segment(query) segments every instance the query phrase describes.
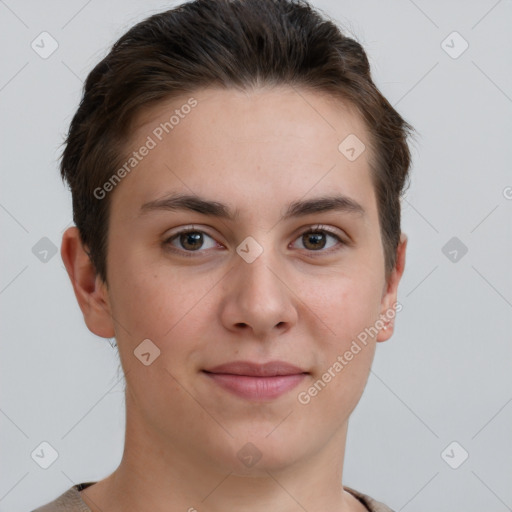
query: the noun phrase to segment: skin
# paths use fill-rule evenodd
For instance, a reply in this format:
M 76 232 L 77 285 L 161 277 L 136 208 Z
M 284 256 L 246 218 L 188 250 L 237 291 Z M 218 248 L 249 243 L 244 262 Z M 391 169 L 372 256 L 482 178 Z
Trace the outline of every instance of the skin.
M 123 459 L 114 473 L 80 493 L 93 512 L 123 510 L 241 512 L 360 511 L 366 508 L 342 488 L 343 462 L 349 416 L 357 404 L 366 384 L 377 344 L 393 335 L 393 319 L 305 406 L 296 397 L 318 380 L 364 329 L 372 326 L 397 303 L 397 288 L 404 270 L 407 236 L 402 234 L 394 270 L 386 277 L 375 193 L 370 179 L 368 134 L 361 119 L 348 105 L 320 93 L 283 87 L 248 91 L 203 89 L 192 94 L 199 104 L 110 192 L 112 201 L 107 254 L 107 286 L 95 273 L 74 226 L 64 233 L 61 253 L 87 326 L 95 335 L 116 338 L 126 379 L 127 424 Z M 255 403 L 231 394 L 214 383 L 200 370 L 233 360 L 288 361 L 310 373 L 297 387 L 274 399 Z M 172 192 L 191 193 L 224 203 L 241 212 L 236 220 L 220 219 L 190 211 L 153 211 L 140 215 L 140 205 Z M 345 212 L 330 211 L 279 221 L 288 203 L 334 193 L 344 194 L 361 204 L 367 213 L 363 217 Z M 130 152 L 144 144 L 148 135 L 190 97 L 185 96 L 153 106 L 139 115 L 127 147 Z M 351 162 L 338 149 L 338 144 L 350 134 L 356 134 L 368 149 Z M 160 356 L 146 367 L 133 353 L 143 339 L 150 339 L 160 349 Z M 264 250 L 252 263 L 247 263 L 235 250 L 250 235 Z M 315 249 L 302 234 L 318 224 L 334 231 L 347 245 L 326 234 Z M 247 442 L 253 443 L 262 455 L 258 463 L 248 468 L 236 455 Z M 203 233 L 202 244 L 186 245 L 186 236 L 164 244 L 178 230 L 192 226 Z

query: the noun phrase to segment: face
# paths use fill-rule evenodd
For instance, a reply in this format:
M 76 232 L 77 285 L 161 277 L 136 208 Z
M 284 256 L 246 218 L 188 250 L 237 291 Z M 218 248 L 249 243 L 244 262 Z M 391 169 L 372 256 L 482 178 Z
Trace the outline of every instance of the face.
M 128 423 L 189 460 L 242 474 L 250 469 L 243 455 L 262 454 L 253 471 L 288 466 L 334 446 L 338 448 L 348 418 L 360 398 L 367 380 L 377 341 L 387 340 L 393 329 L 362 335 L 392 308 L 401 271 L 386 280 L 375 193 L 370 179 L 368 134 L 360 117 L 347 105 L 321 94 L 284 87 L 247 92 L 207 89 L 154 106 L 138 117 L 127 152 L 138 151 L 137 162 L 112 190 L 107 263 L 108 287 L 101 287 L 106 306 L 101 321 L 89 316 L 88 328 L 103 336 L 115 334 L 126 379 Z M 354 161 L 337 148 L 352 133 L 367 147 Z M 255 363 L 253 369 L 241 366 L 215 370 L 218 365 L 240 361 Z M 269 366 L 266 378 L 261 364 L 278 361 L 295 367 Z M 171 125 L 162 125 L 178 110 Z M 112 334 L 104 326 L 111 322 Z

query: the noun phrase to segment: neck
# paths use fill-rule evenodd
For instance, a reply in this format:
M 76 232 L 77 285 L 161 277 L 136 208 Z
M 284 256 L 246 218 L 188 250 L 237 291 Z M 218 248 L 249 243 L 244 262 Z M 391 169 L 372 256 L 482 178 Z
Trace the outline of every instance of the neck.
M 126 409 L 127 413 L 125 445 L 122 461 L 117 469 L 105 479 L 81 492 L 82 497 L 93 512 L 106 511 L 111 512 L 149 510 L 153 512 L 172 512 L 176 511 L 199 512 L 224 512 L 231 509 L 241 512 L 292 512 L 303 510 L 318 512 L 329 510 L 339 512 L 352 512 L 366 509 L 354 497 L 342 489 L 342 472 L 347 429 L 347 423 L 319 450 L 315 450 L 309 457 L 283 463 L 265 461 L 264 457 L 252 467 L 241 471 L 236 459 L 231 466 L 203 455 L 206 450 L 192 450 L 181 443 L 176 443 L 155 430 L 149 430 L 137 415 L 127 392 Z

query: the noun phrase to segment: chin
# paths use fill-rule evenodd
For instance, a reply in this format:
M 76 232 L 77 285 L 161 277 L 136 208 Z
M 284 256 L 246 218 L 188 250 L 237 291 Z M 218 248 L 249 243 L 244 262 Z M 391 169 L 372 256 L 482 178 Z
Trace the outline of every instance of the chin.
M 277 436 L 275 432 L 269 435 L 272 429 L 265 428 L 257 435 L 253 431 L 252 435 L 241 435 L 229 440 L 229 446 L 217 447 L 223 453 L 218 453 L 215 457 L 217 464 L 222 460 L 226 470 L 237 476 L 268 477 L 268 473 L 278 472 L 286 469 L 295 464 L 301 457 L 307 455 L 304 451 L 304 443 L 292 439 L 288 436 Z

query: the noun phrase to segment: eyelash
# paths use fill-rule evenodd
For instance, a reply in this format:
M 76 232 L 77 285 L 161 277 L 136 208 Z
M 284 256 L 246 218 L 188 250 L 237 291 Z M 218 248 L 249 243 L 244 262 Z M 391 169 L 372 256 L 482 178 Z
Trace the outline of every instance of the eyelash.
M 308 252 L 314 254 L 310 254 L 315 257 L 314 253 L 327 254 L 341 250 L 345 246 L 350 245 L 342 239 L 339 235 L 321 225 L 317 225 L 307 229 L 298 235 L 295 240 L 307 234 L 314 234 L 321 233 L 326 234 L 336 239 L 342 247 L 332 248 L 325 250 L 321 249 L 317 251 L 305 249 Z M 189 251 L 181 249 L 177 249 L 170 244 L 173 241 L 181 235 L 189 233 L 202 233 L 213 239 L 213 237 L 204 231 L 196 228 L 185 228 L 163 241 L 163 244 L 167 249 L 171 251 L 187 257 L 197 257 L 196 253 L 206 252 L 201 250 L 193 251 Z

